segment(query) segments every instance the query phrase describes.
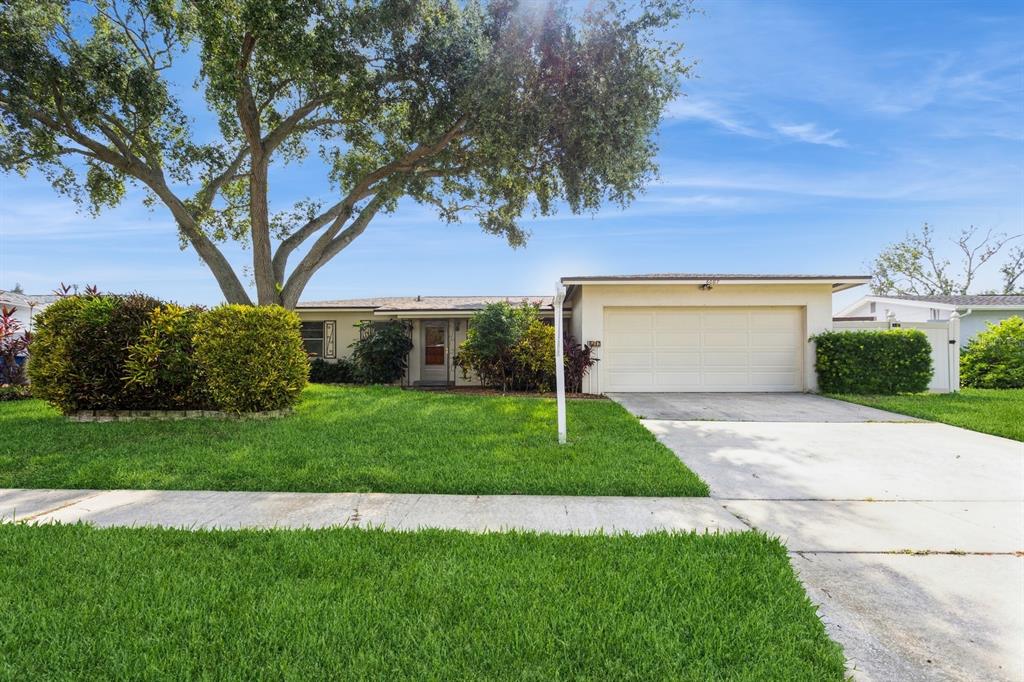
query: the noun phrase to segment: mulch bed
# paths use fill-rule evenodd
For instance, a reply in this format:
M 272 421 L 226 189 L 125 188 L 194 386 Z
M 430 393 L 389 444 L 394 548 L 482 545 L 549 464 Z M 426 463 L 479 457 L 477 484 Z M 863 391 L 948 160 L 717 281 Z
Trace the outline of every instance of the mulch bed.
M 428 390 L 438 392 L 465 395 L 523 397 L 530 397 L 556 399 L 556 393 L 552 392 L 520 391 L 511 391 L 505 392 L 495 389 L 473 386 L 462 386 L 460 387 L 436 388 L 417 388 L 412 390 Z M 566 392 L 566 399 L 593 400 L 609 400 L 603 395 L 599 395 L 583 393 L 570 393 Z

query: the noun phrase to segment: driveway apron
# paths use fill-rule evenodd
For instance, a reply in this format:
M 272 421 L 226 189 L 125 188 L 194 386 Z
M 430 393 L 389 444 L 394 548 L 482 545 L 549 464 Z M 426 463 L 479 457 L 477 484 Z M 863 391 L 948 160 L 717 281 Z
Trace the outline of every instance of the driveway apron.
M 616 394 L 611 396 L 643 420 L 644 424 L 710 485 L 713 497 L 749 526 L 780 537 L 790 550 L 791 560 L 833 638 L 843 645 L 852 677 L 865 680 L 1024 680 L 1024 443 L 804 394 Z

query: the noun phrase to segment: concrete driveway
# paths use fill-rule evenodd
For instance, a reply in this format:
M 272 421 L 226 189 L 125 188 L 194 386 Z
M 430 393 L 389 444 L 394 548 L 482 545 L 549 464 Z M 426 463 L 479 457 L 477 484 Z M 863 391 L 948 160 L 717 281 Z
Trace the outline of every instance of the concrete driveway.
M 831 634 L 844 647 L 853 675 L 866 680 L 1024 680 L 1024 444 L 936 423 L 922 422 L 813 395 L 636 394 L 611 396 L 644 420 L 644 424 L 710 485 L 715 499 L 750 526 L 780 537 L 790 550 L 793 563 Z

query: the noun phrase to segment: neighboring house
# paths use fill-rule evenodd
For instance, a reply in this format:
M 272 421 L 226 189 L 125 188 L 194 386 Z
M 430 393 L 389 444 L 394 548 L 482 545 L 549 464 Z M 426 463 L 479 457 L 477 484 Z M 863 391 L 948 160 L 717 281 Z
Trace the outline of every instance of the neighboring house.
M 565 313 L 568 329 L 579 342 L 590 345 L 599 361 L 584 382 L 584 392 L 767 391 L 813 391 L 817 388 L 812 335 L 832 328 L 832 294 L 870 281 L 864 276 L 691 274 L 564 277 L 566 289 Z M 551 296 L 441 297 L 385 298 L 306 302 L 298 306 L 308 350 L 328 360 L 349 355 L 348 347 L 359 335 L 353 325 L 362 320 L 403 319 L 411 321 L 414 348 L 410 355 L 406 384 L 472 384 L 452 364 L 452 358 L 465 335 L 469 316 L 490 301 L 537 302 L 544 316 L 553 317 Z
M 947 321 L 955 310 L 960 316 L 960 343 L 965 346 L 977 333 L 986 330 L 988 323 L 996 324 L 1011 316 L 1024 316 L 1024 295 L 880 296 L 870 295 L 862 298 L 839 312 L 837 318 L 856 318 L 883 321 L 892 313 L 898 322 L 922 322 Z
M 15 309 L 14 316 L 21 324 L 25 331 L 31 331 L 34 325 L 34 318 L 51 303 L 59 298 L 54 294 L 38 295 L 30 295 L 0 290 L 0 305 Z

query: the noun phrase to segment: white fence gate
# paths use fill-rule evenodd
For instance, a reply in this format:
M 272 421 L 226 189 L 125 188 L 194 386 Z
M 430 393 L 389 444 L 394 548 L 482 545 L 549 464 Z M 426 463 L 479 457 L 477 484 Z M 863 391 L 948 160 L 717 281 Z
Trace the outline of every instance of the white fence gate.
M 960 391 L 960 316 L 954 312 L 949 321 L 919 322 L 899 322 L 894 318 L 884 321 L 860 320 L 837 320 L 832 324 L 835 330 L 852 329 L 886 329 L 898 327 L 919 329 L 925 333 L 930 343 L 933 365 L 933 376 L 927 390 L 934 392 L 945 393 Z

